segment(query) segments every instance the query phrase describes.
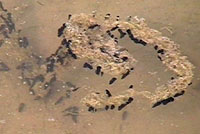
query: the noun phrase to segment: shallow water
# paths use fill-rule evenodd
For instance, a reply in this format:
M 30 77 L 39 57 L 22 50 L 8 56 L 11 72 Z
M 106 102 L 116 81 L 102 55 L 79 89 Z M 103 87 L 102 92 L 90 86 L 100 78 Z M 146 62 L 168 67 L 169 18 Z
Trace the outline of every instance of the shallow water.
M 11 134 L 15 133 L 20 134 L 52 134 L 56 133 L 67 134 L 124 134 L 132 133 L 137 134 L 167 134 L 171 133 L 192 134 L 198 134 L 200 131 L 199 125 L 200 121 L 200 91 L 199 87 L 200 83 L 200 74 L 199 70 L 200 64 L 199 59 L 200 53 L 200 7 L 200 0 L 164 0 L 128 0 L 124 1 L 120 0 L 112 0 L 108 1 L 104 0 L 48 0 L 37 0 L 33 1 L 21 0 L 2 0 L 4 7 L 12 13 L 17 29 L 21 29 L 20 35 L 27 37 L 34 52 L 43 57 L 46 57 L 55 52 L 60 44 L 61 39 L 57 37 L 57 29 L 67 20 L 68 14 L 90 13 L 95 10 L 99 14 L 111 13 L 112 17 L 118 15 L 122 18 L 131 15 L 145 18 L 147 23 L 150 27 L 158 30 L 180 45 L 181 50 L 196 67 L 194 70 L 195 75 L 191 86 L 189 86 L 186 92 L 183 96 L 177 98 L 174 102 L 164 105 L 152 109 L 150 103 L 143 98 L 137 99 L 127 107 L 120 111 L 114 110 L 92 113 L 88 112 L 86 107 L 80 103 L 80 99 L 91 91 L 103 91 L 108 87 L 113 94 L 117 94 L 127 88 L 132 83 L 136 89 L 153 91 L 157 86 L 166 82 L 173 74 L 170 72 L 165 72 L 165 67 L 156 59 L 152 49 L 136 45 L 132 46 L 129 40 L 125 38 L 121 42 L 138 61 L 136 72 L 132 74 L 124 80 L 118 81 L 112 87 L 107 84 L 112 76 L 106 75 L 100 77 L 93 74 L 95 73 L 82 68 L 83 61 L 71 63 L 70 67 L 66 70 L 59 70 L 62 78 L 73 83 L 81 89 L 73 93 L 69 99 L 65 99 L 55 106 L 55 102 L 63 95 L 63 89 L 53 91 L 44 101 L 34 100 L 33 96 L 29 94 L 27 86 L 22 84 L 19 78 L 20 74 L 16 69 L 16 62 L 3 53 L 0 54 L 0 59 L 6 63 L 12 69 L 7 72 L 0 72 L 0 134 Z M 63 116 L 67 114 L 61 111 L 71 106 L 75 106 L 79 108 L 81 112 L 77 117 L 77 122 L 70 116 Z M 158 72 L 152 76 L 147 72 Z M 59 83 L 56 83 L 54 88 L 59 87 Z

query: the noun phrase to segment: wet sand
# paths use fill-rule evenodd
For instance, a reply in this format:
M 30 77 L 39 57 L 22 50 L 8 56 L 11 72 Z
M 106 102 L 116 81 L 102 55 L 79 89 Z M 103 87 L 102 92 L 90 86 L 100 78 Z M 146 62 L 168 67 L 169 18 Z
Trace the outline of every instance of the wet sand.
M 200 2 L 197 0 L 184 0 L 180 1 L 176 0 L 153 0 L 146 1 L 142 0 L 128 0 L 124 1 L 120 0 L 112 0 L 108 1 L 104 0 L 98 1 L 89 0 L 85 1 L 79 0 L 37 0 L 33 1 L 19 0 L 3 0 L 4 7 L 8 9 L 13 15 L 17 28 L 22 30 L 21 35 L 28 37 L 30 45 L 37 54 L 46 57 L 55 51 L 60 44 L 61 39 L 57 37 L 57 29 L 67 20 L 68 14 L 82 13 L 90 13 L 95 10 L 100 14 L 111 13 L 112 17 L 118 15 L 124 18 L 129 15 L 141 17 L 145 18 L 150 27 L 158 30 L 180 45 L 181 50 L 196 67 L 194 71 L 195 75 L 192 85 L 188 88 L 185 94 L 167 105 L 163 105 L 152 109 L 150 104 L 143 98 L 137 99 L 127 107 L 120 111 L 114 110 L 92 113 L 88 112 L 86 107 L 80 104 L 80 99 L 90 91 L 103 91 L 108 87 L 113 94 L 117 94 L 126 89 L 133 83 L 135 89 L 148 90 L 154 90 L 158 83 L 160 85 L 167 81 L 173 73 L 162 71 L 166 69 L 157 59 L 151 48 L 134 45 L 126 38 L 121 42 L 139 62 L 136 67 L 136 72 L 132 74 L 124 80 L 118 81 L 111 86 L 107 85 L 112 76 L 106 75 L 103 77 L 96 76 L 93 72 L 83 69 L 81 61 L 72 63 L 71 68 L 62 72 L 62 78 L 84 88 L 82 88 L 72 94 L 70 99 L 66 99 L 57 105 L 54 104 L 63 94 L 62 89 L 59 91 L 55 91 L 45 101 L 35 100 L 33 96 L 29 94 L 26 85 L 23 85 L 18 77 L 20 74 L 14 68 L 13 64 L 10 65 L 12 71 L 6 72 L 0 72 L 0 132 L 2 134 L 11 134 L 15 133 L 20 134 L 52 134 L 56 133 L 67 134 L 126 134 L 130 133 L 141 134 L 167 134 L 171 133 L 194 134 L 198 134 L 200 130 L 199 126 L 200 120 L 200 102 L 199 104 L 200 94 L 199 88 L 200 82 L 200 73 L 199 69 L 200 63 L 198 58 L 200 55 L 200 26 L 198 25 L 200 22 Z M 66 116 L 62 111 L 71 106 L 79 107 L 80 111 L 77 123 L 73 121 L 72 116 Z M 0 59 L 6 61 L 7 56 L 1 56 Z M 152 76 L 147 72 L 158 72 Z M 5 63 L 12 63 L 12 61 L 8 61 Z M 166 29 L 171 29 L 172 33 Z M 22 107 L 22 103 L 26 104 Z

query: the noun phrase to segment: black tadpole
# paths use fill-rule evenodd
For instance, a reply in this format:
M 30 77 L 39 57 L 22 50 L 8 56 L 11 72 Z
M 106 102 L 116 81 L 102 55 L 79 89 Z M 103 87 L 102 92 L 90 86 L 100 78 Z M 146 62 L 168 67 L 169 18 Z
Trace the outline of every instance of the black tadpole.
M 129 88 L 133 88 L 133 85 L 130 85 Z
M 88 109 L 89 112 L 96 112 L 97 111 L 94 107 L 90 106 Z
M 72 16 L 70 13 L 68 16 L 68 20 L 70 20 Z
M 64 29 L 66 28 L 66 24 L 65 23 L 62 25 L 63 26 L 59 28 L 58 31 L 58 37 L 60 37 L 63 33 Z
M 119 28 L 120 27 L 116 26 L 110 29 L 112 30 L 109 31 L 113 31 Z
M 68 52 L 74 59 L 78 59 L 77 58 L 76 54 L 73 53 L 71 49 L 72 48 L 68 48 Z
M 114 77 L 109 81 L 109 85 L 113 84 L 113 83 L 118 79 Z
M 158 53 L 164 54 L 164 49 L 161 49 L 156 52 Z
M 91 64 L 90 66 L 90 64 L 86 62 L 87 63 L 84 63 L 83 67 L 86 68 L 90 69 L 91 71 L 93 68 Z
M 105 75 L 104 74 L 104 72 L 101 72 L 101 76 Z
M 119 111 L 123 109 L 127 104 L 121 104 L 118 108 Z
M 184 90 L 179 93 L 177 93 L 173 96 L 175 97 L 178 97 L 183 95 L 185 92 Z
M 105 17 L 105 21 L 107 19 L 109 19 L 110 15 L 110 13 L 107 13 Z
M 128 29 L 127 32 L 129 36 L 130 39 L 136 43 L 142 44 L 144 46 L 148 45 L 147 44 L 145 41 L 135 38 L 132 33 L 130 29 Z
M 124 62 L 128 60 L 128 57 L 125 56 L 121 58 Z
M 170 97 L 168 98 L 157 102 L 151 107 L 154 108 L 162 104 L 164 105 L 168 105 L 167 104 L 174 101 L 174 98 L 172 97 Z
M 162 61 L 162 58 L 159 56 L 157 56 L 160 61 Z
M 107 53 L 105 48 L 99 48 L 102 53 Z
M 100 25 L 98 24 L 93 24 L 95 25 L 91 25 L 87 28 L 90 29 L 94 29 L 96 27 L 100 27 Z
M 163 106 L 164 105 L 168 105 L 167 104 L 174 101 L 174 98 L 172 97 L 170 97 L 162 101 Z
M 121 16 L 116 16 L 116 21 L 119 21 L 120 17 Z
M 187 85 L 192 85 L 192 82 L 191 82 Z
M 97 66 L 95 73 L 98 75 L 100 75 L 101 70 L 101 66 Z
M 126 104 L 130 104 L 134 99 L 131 97 L 129 97 L 128 102 L 127 100 Z
M 115 107 L 115 105 L 111 105 L 110 109 L 113 110 Z
M 61 44 L 67 48 L 69 48 L 71 42 L 70 41 L 69 39 L 68 41 L 65 39 L 63 39 L 61 43 Z
M 105 91 L 108 97 L 111 97 L 112 95 L 109 90 L 106 89 Z
M 105 107 L 105 110 L 108 110 L 109 108 L 109 106 L 107 104 Z
M 162 104 L 160 100 L 159 102 L 157 102 L 151 107 L 154 108 Z
M 109 31 L 106 31 L 108 35 L 112 38 L 114 38 L 114 35 L 110 32 L 112 31 L 107 30 Z
M 134 40 L 134 37 L 130 29 L 127 30 L 128 35 L 131 40 Z
M 158 48 L 157 44 L 156 46 L 155 44 L 154 49 L 157 50 Z
M 122 38 L 127 34 L 124 32 L 120 29 L 118 29 L 118 31 L 120 34 L 120 38 Z
M 128 71 L 122 75 L 121 79 L 123 79 L 127 77 L 130 73 L 130 70 L 126 70 Z

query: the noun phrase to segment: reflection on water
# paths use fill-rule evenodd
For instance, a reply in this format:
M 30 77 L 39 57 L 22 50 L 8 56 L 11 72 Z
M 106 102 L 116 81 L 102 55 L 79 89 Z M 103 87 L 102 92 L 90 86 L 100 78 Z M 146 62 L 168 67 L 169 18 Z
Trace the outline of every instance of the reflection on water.
M 19 0 L 2 0 L 4 8 L 0 7 L 2 11 L 8 10 L 12 14 L 2 14 L 10 20 L 8 29 L 2 27 L 0 39 L 0 133 L 5 134 L 20 133 L 18 134 L 36 133 L 41 134 L 52 133 L 70 134 L 89 133 L 94 134 L 111 133 L 124 134 L 129 133 L 144 134 L 148 133 L 156 134 L 181 133 L 185 134 L 192 133 L 198 133 L 200 130 L 198 126 L 200 121 L 199 114 L 199 85 L 200 75 L 199 70 L 200 62 L 198 62 L 200 47 L 198 35 L 199 37 L 200 2 L 197 0 L 187 0 L 177 1 L 165 0 L 143 1 L 139 0 L 97 1 L 89 0 L 85 1 L 77 0 L 39 0 L 33 1 Z M 195 66 L 195 76 L 192 83 L 183 96 L 177 98 L 174 102 L 164 105 L 152 109 L 147 100 L 141 97 L 136 97 L 132 103 L 121 111 L 111 110 L 92 113 L 88 112 L 86 107 L 80 103 L 80 100 L 90 92 L 104 92 L 107 88 L 113 96 L 128 89 L 130 85 L 133 85 L 133 90 L 138 89 L 152 91 L 158 86 L 163 84 L 173 76 L 173 73 L 169 71 L 162 71 L 166 69 L 156 58 L 156 55 L 153 50 L 148 47 L 144 47 L 137 45 L 132 45 L 129 39 L 125 38 L 119 41 L 138 61 L 136 71 L 125 79 L 121 81 L 117 81 L 113 84 L 109 85 L 110 75 L 104 74 L 103 77 L 96 75 L 94 71 L 83 68 L 84 59 L 77 62 L 68 61 L 66 68 L 59 68 L 57 73 L 60 76 L 55 78 L 54 74 L 47 75 L 36 75 L 39 73 L 37 67 L 42 73 L 44 59 L 56 51 L 60 45 L 61 39 L 57 37 L 57 30 L 68 18 L 68 14 L 83 13 L 90 13 L 95 11 L 103 16 L 108 13 L 114 16 L 118 15 L 124 19 L 129 15 L 143 17 L 152 28 L 159 30 L 164 34 L 179 44 L 181 50 Z M 33 92 L 29 87 L 34 86 L 40 89 L 41 83 L 45 83 L 42 86 L 48 90 Z M 32 50 L 35 54 L 30 54 Z M 30 78 L 29 76 L 35 76 Z

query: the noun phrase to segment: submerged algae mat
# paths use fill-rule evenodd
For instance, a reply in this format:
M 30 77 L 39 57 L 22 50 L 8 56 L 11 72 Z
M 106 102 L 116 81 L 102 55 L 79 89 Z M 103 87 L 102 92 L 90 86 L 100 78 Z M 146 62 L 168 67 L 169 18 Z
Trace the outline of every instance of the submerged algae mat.
M 166 104 L 169 102 L 174 101 L 174 97 L 182 95 L 191 83 L 193 76 L 193 65 L 188 61 L 186 56 L 182 56 L 178 45 L 166 37 L 163 37 L 160 32 L 149 28 L 143 19 L 133 18 L 131 16 L 125 20 L 120 20 L 118 15 L 116 19 L 112 19 L 108 13 L 105 17 L 96 15 L 96 12 L 89 15 L 84 14 L 76 15 L 69 15 L 67 22 L 62 25 L 58 30 L 58 36 L 63 39 L 59 48 L 51 55 L 45 59 L 44 59 L 33 52 L 26 37 L 21 37 L 19 32 L 15 26 L 12 20 L 11 14 L 1 6 L 1 16 L 0 21 L 1 24 L 0 55 L 7 55 L 6 61 L 1 60 L 0 65 L 0 70 L 9 73 L 10 68 L 18 70 L 20 73 L 20 78 L 22 82 L 26 86 L 30 93 L 35 96 L 35 100 L 41 100 L 48 97 L 55 88 L 55 84 L 61 86 L 56 88 L 64 87 L 64 93 L 55 103 L 55 105 L 59 104 L 65 98 L 69 98 L 72 93 L 78 91 L 84 87 L 78 87 L 69 81 L 65 81 L 61 75 L 61 73 L 69 69 L 71 63 L 84 59 L 83 67 L 90 70 L 95 70 L 95 75 L 102 77 L 107 74 L 111 75 L 112 79 L 107 83 L 111 85 L 120 80 L 121 79 L 125 79 L 130 73 L 134 72 L 137 65 L 137 60 L 128 51 L 128 50 L 120 45 L 119 40 L 127 36 L 135 43 L 144 47 L 150 46 L 157 51 L 159 60 L 177 75 L 176 79 L 173 77 L 166 84 L 156 89 L 155 92 L 143 91 L 140 89 L 134 89 L 132 84 L 129 89 L 119 93 L 114 97 L 109 90 L 105 88 L 105 93 L 96 91 L 97 92 L 88 93 L 85 97 L 79 98 L 79 102 L 87 106 L 89 111 L 93 112 L 117 108 L 121 110 L 133 101 L 135 96 L 142 96 L 148 100 L 155 107 L 161 104 Z M 77 123 L 76 116 L 79 110 L 77 107 L 70 107 L 65 110 L 68 111 L 68 115 L 72 115 L 73 120 Z M 119 32 L 119 37 L 114 34 L 115 31 Z

